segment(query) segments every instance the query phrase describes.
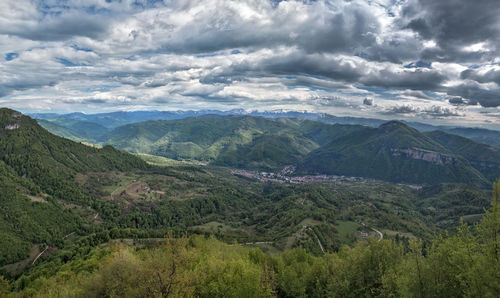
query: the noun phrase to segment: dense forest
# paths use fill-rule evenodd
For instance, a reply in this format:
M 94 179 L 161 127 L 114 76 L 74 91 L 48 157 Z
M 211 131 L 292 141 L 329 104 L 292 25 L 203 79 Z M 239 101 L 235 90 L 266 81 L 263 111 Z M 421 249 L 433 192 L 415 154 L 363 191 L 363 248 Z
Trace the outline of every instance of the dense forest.
M 306 119 L 329 124 L 358 125 L 366 126 L 376 128 L 388 121 L 385 120 L 368 118 L 348 117 L 339 117 L 324 113 L 297 112 L 295 111 L 269 111 L 259 112 L 257 111 L 247 112 L 237 109 L 228 111 L 210 110 L 188 111 L 122 111 L 107 113 L 90 114 L 78 113 L 63 114 L 43 113 L 31 114 L 30 116 L 38 120 L 40 124 L 54 134 L 62 136 L 78 141 L 94 142 L 97 138 L 114 129 L 124 125 L 153 120 L 172 120 L 209 115 L 232 116 L 242 116 L 263 117 L 272 119 L 281 118 L 287 118 Z M 495 130 L 490 130 L 482 128 L 476 128 L 445 126 L 434 126 L 427 123 L 413 122 L 402 121 L 407 125 L 416 129 L 422 132 L 440 131 L 468 138 L 477 142 L 500 148 L 500 132 Z
M 334 253 L 328 253 L 317 256 L 300 247 L 277 255 L 264 254 L 259 248 L 248 248 L 233 244 L 225 244 L 212 237 L 196 236 L 174 236 L 170 233 L 162 242 L 138 245 L 109 244 L 74 255 L 71 260 L 63 265 L 54 260 L 35 270 L 29 275 L 10 284 L 0 277 L 0 293 L 13 295 L 49 297 L 158 297 L 181 296 L 212 297 L 430 297 L 498 297 L 500 293 L 500 240 L 498 234 L 500 227 L 500 180 L 495 184 L 491 207 L 479 223 L 470 228 L 463 223 L 453 235 L 441 235 L 426 245 L 419 239 L 410 241 L 408 247 L 395 240 L 381 240 L 361 241 L 352 247 L 344 246 Z M 58 267 L 56 272 L 51 267 Z
M 279 183 L 243 176 L 226 167 L 183 162 L 147 155 L 134 156 L 109 146 L 97 148 L 54 136 L 42 128 L 32 119 L 12 110 L 1 109 L 0 117 L 0 295 L 19 296 L 243 296 L 276 296 L 285 297 L 308 296 L 443 296 L 456 281 L 453 294 L 468 296 L 473 289 L 484 296 L 494 296 L 496 289 L 486 287 L 499 278 L 491 272 L 480 270 L 484 263 L 491 263 L 491 231 L 497 229 L 495 200 L 491 211 L 484 216 L 491 203 L 491 191 L 465 184 L 447 183 L 419 185 L 398 184 L 372 179 L 359 178 L 317 183 Z M 329 136 L 338 129 L 325 127 L 317 131 L 315 122 L 304 122 L 317 142 L 326 143 Z M 450 138 L 446 142 L 468 154 L 475 149 L 458 145 L 464 140 Z M 284 121 L 298 126 L 296 120 L 282 120 L 276 126 L 279 131 Z
M 111 145 L 128 152 L 148 154 L 179 160 L 188 160 L 236 168 L 277 172 L 288 164 L 296 166 L 298 174 L 328 174 L 371 178 L 400 183 L 431 184 L 446 182 L 471 184 L 486 188 L 500 175 L 500 149 L 465 138 L 440 131 L 422 132 L 398 121 L 391 121 L 374 128 L 358 125 L 340 125 L 295 118 L 282 118 L 272 119 L 263 117 L 226 115 L 205 115 L 197 117 L 169 120 L 154 120 L 127 124 L 105 132 L 101 129 L 87 129 L 95 126 L 81 120 L 77 126 L 83 135 L 92 135 L 91 141 L 100 145 Z M 52 131 L 66 137 L 73 137 L 67 129 L 75 128 L 75 119 L 56 118 L 51 121 L 39 120 L 43 125 Z M 65 127 L 54 127 L 62 123 Z

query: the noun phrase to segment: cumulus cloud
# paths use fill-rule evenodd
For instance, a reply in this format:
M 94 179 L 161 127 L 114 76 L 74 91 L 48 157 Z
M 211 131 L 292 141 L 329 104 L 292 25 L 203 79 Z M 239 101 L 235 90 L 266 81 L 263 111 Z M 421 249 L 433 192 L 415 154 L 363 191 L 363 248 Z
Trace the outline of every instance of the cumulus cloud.
M 453 0 L 433 1 L 429 0 L 273 1 L 217 1 L 135 1 L 76 0 L 58 1 L 5 0 L 0 2 L 0 100 L 15 108 L 28 106 L 44 107 L 49 99 L 56 106 L 93 111 L 101 108 L 201 108 L 279 108 L 341 111 L 361 116 L 390 115 L 453 118 L 468 112 L 478 119 L 487 119 L 473 107 L 490 110 L 500 107 L 500 18 L 500 5 L 494 0 L 465 1 Z
M 446 107 L 435 105 L 424 107 L 413 106 L 408 104 L 401 105 L 390 107 L 383 112 L 388 115 L 397 114 L 401 114 L 405 115 L 407 114 L 418 115 L 424 117 L 440 118 L 447 117 L 452 117 L 463 116 L 463 113 L 459 112 L 458 110 Z
M 407 23 L 406 26 L 416 32 L 425 40 L 434 40 L 439 48 L 430 50 L 425 53 L 427 57 L 439 60 L 455 60 L 458 54 L 462 59 L 467 57 L 467 53 L 475 53 L 475 55 L 469 55 L 469 59 L 476 59 L 489 58 L 492 54 L 498 56 L 500 36 L 500 20 L 497 15 L 500 15 L 500 6 L 496 0 L 461 1 L 457 0 L 436 1 L 432 0 L 414 0 L 409 2 L 403 9 L 403 17 L 401 23 Z M 487 46 L 474 49 L 469 47 L 483 42 Z
M 371 106 L 374 104 L 374 100 L 371 98 L 364 98 L 363 103 L 364 105 Z

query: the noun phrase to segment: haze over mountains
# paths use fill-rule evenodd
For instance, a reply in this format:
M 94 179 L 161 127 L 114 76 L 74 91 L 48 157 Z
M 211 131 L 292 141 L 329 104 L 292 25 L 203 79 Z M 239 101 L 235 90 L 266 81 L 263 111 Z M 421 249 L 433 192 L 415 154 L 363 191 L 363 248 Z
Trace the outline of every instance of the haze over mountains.
M 0 0 L 0 297 L 194 297 L 223 298 L 362 297 L 500 297 L 500 0 L 104 0 Z
M 151 111 L 117 112 L 94 114 L 75 113 L 65 114 L 43 113 L 29 114 L 34 118 L 38 119 L 41 125 L 53 132 L 59 135 L 65 136 L 75 140 L 85 140 L 92 141 L 96 136 L 100 136 L 113 129 L 123 125 L 150 120 L 172 120 L 205 115 L 209 114 L 216 115 L 236 115 L 259 116 L 267 118 L 298 118 L 333 124 L 341 124 L 362 125 L 372 127 L 377 127 L 388 121 L 385 120 L 369 118 L 349 117 L 339 117 L 323 113 L 271 111 L 265 112 L 259 112 L 255 111 L 247 112 L 241 109 L 227 111 L 211 110 L 187 111 Z M 500 131 L 478 128 L 447 126 L 438 126 L 417 122 L 400 121 L 423 132 L 428 131 L 439 130 L 469 138 L 479 142 L 498 147 L 500 147 Z
M 116 274 L 125 265 L 127 277 L 153 280 L 163 271 L 170 266 L 158 262 L 165 253 L 174 253 L 166 259 L 182 262 L 174 249 L 178 240 L 161 238 L 172 233 L 214 235 L 234 245 L 228 246 L 211 238 L 192 236 L 185 248 L 195 253 L 188 260 L 194 267 L 188 276 L 212 280 L 199 272 L 210 272 L 213 262 L 227 266 L 228 255 L 244 258 L 244 266 L 237 265 L 238 271 L 253 265 L 253 254 L 281 263 L 302 264 L 297 260 L 288 260 L 291 254 L 299 253 L 301 257 L 317 258 L 322 265 L 331 253 L 341 249 L 340 258 L 350 251 L 340 246 L 360 242 L 355 248 L 401 242 L 401 250 L 413 238 L 431 239 L 434 234 L 456 226 L 460 220 L 472 223 L 479 221 L 492 193 L 486 189 L 498 174 L 499 149 L 458 136 L 438 131 L 422 133 L 400 122 L 390 121 L 376 128 L 358 125 L 329 124 L 305 119 L 223 115 L 205 115 L 173 120 L 154 120 L 123 125 L 96 135 L 91 134 L 96 125 L 80 125 L 72 119 L 67 125 L 87 131 L 89 136 L 132 152 L 144 151 L 173 158 L 194 160 L 208 164 L 203 166 L 184 163 L 159 165 L 148 164 L 138 157 L 109 146 L 100 149 L 53 135 L 39 125 L 35 120 L 9 109 L 0 109 L 0 273 L 10 281 L 0 278 L 1 293 L 50 293 L 55 296 L 77 290 L 82 297 L 93 291 L 102 296 L 113 292 L 116 281 L 103 281 L 112 273 L 98 273 L 105 269 Z M 334 183 L 266 183 L 236 175 L 226 168 L 278 170 L 289 164 L 298 166 L 294 175 L 322 173 L 340 175 L 356 175 L 374 179 L 339 180 Z M 222 258 L 205 265 L 206 254 L 203 249 L 226 252 Z M 140 256 L 151 256 L 151 265 L 129 266 L 129 261 Z M 290 283 L 279 283 L 279 291 L 284 293 L 290 289 Z M 192 281 L 197 292 L 204 288 L 205 282 Z M 423 184 L 423 188 L 381 181 Z M 114 241 L 125 243 L 116 256 Z M 287 274 L 288 270 L 278 266 L 273 274 Z M 261 287 L 259 270 L 254 287 Z M 348 255 L 351 263 L 364 259 Z M 95 281 L 105 285 L 94 290 Z M 355 290 L 342 289 L 343 296 Z M 138 289 L 123 290 L 130 294 Z M 363 240 L 372 238 L 369 246 Z M 55 128 L 63 127 L 48 121 Z M 226 279 L 219 283 L 227 287 Z M 247 245 L 261 248 L 251 250 Z
M 123 112 L 89 115 L 79 113 L 65 115 L 37 114 L 40 124 L 54 133 L 79 141 L 87 141 L 103 145 L 108 144 L 132 153 L 143 153 L 181 160 L 194 160 L 210 164 L 254 170 L 278 171 L 286 165 L 295 165 L 299 174 L 318 174 L 341 175 L 380 179 L 386 181 L 425 184 L 445 182 L 459 182 L 486 186 L 500 175 L 500 149 L 473 141 L 473 137 L 496 145 L 500 132 L 480 129 L 437 127 L 420 123 L 386 122 L 382 120 L 358 118 L 344 118 L 323 114 L 288 112 L 251 113 L 245 116 L 240 110 L 225 112 L 216 111 L 180 112 Z M 472 135 L 470 140 L 444 131 Z M 359 122 L 364 125 L 352 125 Z M 411 127 L 418 127 L 420 131 Z

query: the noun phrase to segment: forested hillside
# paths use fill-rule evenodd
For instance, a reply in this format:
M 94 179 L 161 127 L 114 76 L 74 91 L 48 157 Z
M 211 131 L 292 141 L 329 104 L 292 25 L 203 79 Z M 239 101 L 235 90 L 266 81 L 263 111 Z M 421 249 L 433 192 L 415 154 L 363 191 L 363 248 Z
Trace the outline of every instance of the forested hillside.
M 328 124 L 353 125 L 361 125 L 375 128 L 388 121 L 380 119 L 352 117 L 340 117 L 323 113 L 271 111 L 260 112 L 256 111 L 247 112 L 244 110 L 237 109 L 226 111 L 210 110 L 188 111 L 123 111 L 107 113 L 91 114 L 76 113 L 64 114 L 55 114 L 49 113 L 31 114 L 32 117 L 38 119 L 43 126 L 53 133 L 58 134 L 62 127 L 71 130 L 76 134 L 76 138 L 70 137 L 71 139 L 79 141 L 81 137 L 90 131 L 84 126 L 80 127 L 77 123 L 93 123 L 101 127 L 96 134 L 91 136 L 87 141 L 95 141 L 97 137 L 101 135 L 102 127 L 111 130 L 124 125 L 153 120 L 168 120 L 181 119 L 206 115 L 235 116 L 242 116 L 263 117 L 273 119 L 281 118 L 306 119 Z M 468 138 L 477 142 L 500 148 L 500 131 L 481 128 L 476 128 L 445 126 L 436 126 L 425 123 L 402 121 L 403 123 L 420 131 L 425 132 L 438 130 Z M 59 127 L 51 127 L 48 122 L 58 125 Z
M 83 222 L 80 216 L 64 207 L 64 204 L 75 203 L 96 207 L 102 204 L 78 187 L 75 180 L 76 174 L 96 171 L 123 170 L 147 167 L 146 163 L 136 157 L 109 147 L 98 149 L 86 146 L 51 134 L 39 126 L 36 121 L 15 111 L 7 109 L 0 109 L 0 187 L 1 209 L 0 220 L 1 224 L 0 266 L 28 257 L 31 245 L 59 245 L 65 235 L 81 229 Z
M 25 295 L 69 296 L 74 295 L 152 295 L 166 291 L 164 285 L 149 275 L 148 270 L 160 270 L 160 278 L 167 274 L 171 258 L 161 256 L 174 248 L 176 256 L 189 256 L 183 263 L 175 265 L 180 271 L 169 292 L 211 296 L 227 293 L 238 296 L 245 291 L 255 296 L 277 295 L 282 297 L 312 295 L 318 290 L 325 295 L 351 292 L 361 296 L 366 291 L 402 291 L 407 288 L 385 288 L 394 283 L 385 269 L 375 281 L 338 285 L 353 276 L 347 264 L 373 258 L 372 250 L 389 249 L 382 254 L 394 256 L 396 261 L 389 261 L 393 274 L 410 260 L 411 240 L 421 239 L 427 256 L 430 240 L 447 229 L 453 232 L 461 220 L 469 224 L 479 222 L 490 202 L 491 192 L 466 184 L 434 184 L 423 187 L 365 179 L 342 179 L 335 182 L 297 183 L 263 182 L 257 179 L 240 175 L 224 167 L 176 162 L 148 156 L 155 165 L 147 164 L 137 157 L 108 146 L 98 149 L 52 135 L 30 118 L 8 109 L 2 109 L 0 115 L 0 276 L 0 290 Z M 230 127 L 240 132 L 243 123 L 253 134 L 254 151 L 235 152 L 242 158 L 274 147 L 279 152 L 302 148 L 296 144 L 313 144 L 317 148 L 330 145 L 332 136 L 339 139 L 373 130 L 356 126 L 327 125 L 306 120 L 239 117 L 235 119 L 220 117 L 221 129 L 199 135 L 199 144 L 208 144 L 224 135 Z M 417 145 L 432 150 L 443 150 L 443 146 L 429 138 L 421 139 L 410 134 Z M 325 264 L 347 274 L 340 280 L 334 279 Z M 253 161 L 267 157 L 267 165 L 276 159 L 271 155 L 255 155 Z M 367 262 L 365 270 L 372 270 L 378 264 Z M 212 120 L 201 121 L 207 131 Z M 108 272 L 123 272 L 127 277 L 112 275 Z M 408 142 L 403 137 L 387 141 Z M 297 142 L 284 148 L 279 143 Z M 170 232 L 172 236 L 165 242 L 161 239 Z M 257 140 L 267 140 L 261 149 Z M 272 139 L 265 131 L 276 134 Z M 137 277 L 126 270 L 140 273 Z M 122 281 L 132 286 L 121 286 Z M 204 238 L 211 236 L 219 240 Z
M 344 175 L 376 178 L 388 181 L 416 183 L 421 184 L 425 183 L 458 182 L 485 186 L 490 183 L 480 171 L 471 166 L 466 157 L 474 158 L 470 155 L 460 155 L 463 151 L 455 150 L 447 147 L 450 143 L 440 143 L 413 129 L 400 122 L 393 121 L 382 125 L 378 128 L 360 131 L 335 140 L 328 144 L 308 154 L 298 168 L 298 172 Z M 493 152 L 500 152 L 495 148 L 480 144 L 477 148 L 479 154 L 491 148 Z M 488 178 L 500 174 L 500 168 L 486 169 Z M 478 159 L 482 159 L 480 155 L 476 155 Z M 490 169 L 494 174 L 490 175 Z
M 278 171 L 287 165 L 297 166 L 297 174 L 323 174 L 352 176 L 381 179 L 386 181 L 425 184 L 448 182 L 466 183 L 486 187 L 500 174 L 500 149 L 475 142 L 471 140 L 441 132 L 422 133 L 400 122 L 394 121 L 386 123 L 377 128 L 351 125 L 332 125 L 308 120 L 287 118 L 271 119 L 259 117 L 204 115 L 206 116 L 166 121 L 149 121 L 122 126 L 101 137 L 101 144 L 109 144 L 130 152 L 151 154 L 179 160 L 194 160 L 221 166 L 270 171 Z M 452 142 L 450 138 L 454 138 L 460 142 Z
M 361 241 L 352 247 L 343 246 L 338 252 L 316 256 L 299 247 L 275 256 L 263 253 L 260 249 L 224 244 L 214 239 L 197 236 L 173 238 L 171 234 L 161 243 L 147 247 L 137 245 L 133 248 L 120 245 L 109 245 L 90 251 L 83 256 L 69 262 L 58 271 L 51 274 L 43 273 L 41 269 L 32 273 L 39 278 L 30 283 L 19 281 L 10 285 L 25 295 L 47 295 L 53 297 L 97 297 L 106 296 L 115 297 L 188 296 L 211 297 L 497 297 L 500 293 L 500 265 L 498 248 L 500 241 L 496 235 L 500 227 L 500 212 L 499 208 L 500 180 L 495 187 L 491 208 L 478 225 L 471 229 L 464 225 L 460 226 L 457 233 L 452 236 L 437 237 L 428 245 L 419 240 L 412 240 L 407 247 L 398 241 L 384 240 Z M 9 285 L 4 282 L 4 292 L 8 291 Z
M 110 144 L 124 150 L 137 153 L 144 153 L 177 159 L 193 159 L 205 162 L 212 162 L 216 164 L 236 167 L 266 169 L 277 169 L 286 165 L 295 163 L 312 150 L 317 148 L 328 140 L 363 128 L 356 126 L 328 125 L 306 120 L 282 119 L 276 120 L 259 117 L 206 115 L 206 116 L 167 121 L 150 121 L 122 126 L 101 137 L 101 144 Z

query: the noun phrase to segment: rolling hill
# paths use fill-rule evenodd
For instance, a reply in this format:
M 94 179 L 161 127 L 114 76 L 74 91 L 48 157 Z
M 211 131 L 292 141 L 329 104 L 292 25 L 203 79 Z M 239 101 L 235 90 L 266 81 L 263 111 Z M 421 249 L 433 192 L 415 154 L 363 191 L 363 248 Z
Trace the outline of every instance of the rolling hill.
M 424 183 L 428 184 L 444 182 L 459 182 L 485 186 L 489 184 L 488 180 L 476 169 L 472 166 L 466 158 L 458 154 L 416 130 L 400 122 L 392 121 L 382 125 L 378 128 L 369 128 L 337 139 L 308 154 L 298 168 L 298 172 L 309 173 L 316 173 L 368 177 L 395 182 Z
M 27 256 L 32 245 L 37 244 L 55 245 L 61 242 L 65 235 L 82 228 L 83 222 L 80 216 L 63 206 L 67 203 L 76 203 L 89 206 L 96 202 L 93 198 L 82 191 L 75 183 L 75 176 L 79 173 L 130 169 L 135 168 L 147 168 L 146 163 L 136 157 L 108 146 L 102 149 L 89 147 L 52 134 L 38 125 L 36 121 L 13 110 L 2 108 L 0 112 L 0 211 L 0 266 Z
M 205 162 L 211 162 L 215 164 L 235 167 L 263 169 L 276 169 L 288 164 L 294 164 L 309 152 L 335 137 L 347 134 L 364 128 L 356 126 L 329 125 L 302 119 L 270 119 L 261 117 L 205 115 L 205 116 L 188 118 L 176 120 L 165 120 L 149 121 L 121 126 L 103 136 L 100 140 L 102 144 L 109 144 L 127 151 L 137 153 L 144 153 L 176 159 L 193 159 Z
M 371 227 L 383 234 L 384 241 L 391 238 L 407 247 L 409 238 L 431 239 L 431 235 L 457 225 L 461 217 L 476 223 L 489 203 L 490 192 L 470 185 L 447 184 L 424 187 L 419 190 L 408 186 L 372 180 L 344 181 L 336 183 L 266 183 L 234 175 L 225 167 L 199 166 L 182 163 L 163 167 L 149 166 L 135 156 L 107 146 L 101 149 L 90 147 L 50 134 L 32 119 L 10 109 L 0 109 L 0 274 L 8 278 L 10 290 L 27 296 L 47 292 L 49 279 L 68 269 L 80 272 L 93 272 L 109 263 L 101 260 L 112 243 L 120 243 L 141 254 L 140 249 L 156 245 L 166 233 L 214 235 L 239 251 L 241 246 L 259 246 L 263 251 L 275 254 L 297 248 L 316 256 L 330 256 L 345 244 L 364 245 L 366 237 L 376 240 L 381 238 Z M 341 143 L 352 147 L 359 143 L 378 144 L 383 148 L 406 148 L 408 144 L 428 151 L 441 152 L 443 161 L 447 157 L 461 159 L 454 151 L 398 122 L 392 122 L 375 129 L 357 126 L 331 125 L 300 119 L 269 119 L 257 117 L 236 117 L 205 116 L 198 119 L 144 122 L 149 126 L 128 131 L 145 135 L 145 141 L 163 137 L 153 129 L 157 124 L 165 125 L 170 137 L 180 142 L 190 141 L 201 148 L 221 148 L 210 162 L 217 163 L 222 157 L 237 156 L 236 162 L 248 163 L 262 161 L 268 166 L 292 161 L 300 163 L 311 154 Z M 229 146 L 237 138 L 243 141 L 233 147 Z M 34 265 L 34 256 L 45 251 Z M 251 258 L 262 256 L 262 251 L 254 256 L 244 253 Z M 125 137 L 135 136 L 125 132 Z
M 81 141 L 83 136 L 84 141 L 93 142 L 101 135 L 104 129 L 111 130 L 124 125 L 153 120 L 170 120 L 181 119 L 206 115 L 233 116 L 245 116 L 262 117 L 271 119 L 284 118 L 303 119 L 330 124 L 355 125 L 361 125 L 375 128 L 388 121 L 386 120 L 369 118 L 349 117 L 339 117 L 324 113 L 295 112 L 291 111 L 263 111 L 265 112 L 252 111 L 248 112 L 240 109 L 236 109 L 227 111 L 211 110 L 187 111 L 122 111 L 106 113 L 92 114 L 77 113 L 63 114 L 43 113 L 31 114 L 32 117 L 42 121 L 40 123 L 50 131 L 61 136 L 68 137 L 77 141 Z M 401 121 L 407 125 L 423 132 L 438 130 L 472 139 L 477 142 L 486 144 L 500 148 L 500 131 L 481 128 L 455 127 L 453 126 L 437 126 L 424 123 Z M 72 130 L 78 135 L 75 139 L 69 134 L 59 134 L 60 129 L 54 129 L 44 124 L 47 120 L 65 128 Z M 98 126 L 89 129 L 89 123 L 93 123 Z M 84 125 L 75 125 L 75 123 L 81 123 Z
M 353 125 L 327 124 L 303 119 L 283 118 L 272 119 L 260 117 L 205 115 L 186 119 L 149 121 L 121 126 L 103 136 L 101 140 L 102 144 L 109 144 L 130 152 L 151 154 L 174 159 L 189 159 L 217 165 L 248 169 L 277 170 L 286 165 L 298 165 L 298 173 L 307 174 L 328 174 L 374 178 L 387 181 L 426 184 L 446 182 L 455 182 L 486 186 L 500 175 L 499 167 L 499 149 L 464 138 L 441 132 L 432 132 L 422 133 L 401 122 L 393 121 L 383 124 L 377 128 Z
M 483 174 L 488 180 L 493 180 L 500 177 L 500 149 L 495 147 L 475 142 L 467 138 L 439 131 L 434 131 L 432 132 L 425 133 L 425 135 L 442 145 L 455 154 L 462 156 L 467 159 L 472 166 Z

